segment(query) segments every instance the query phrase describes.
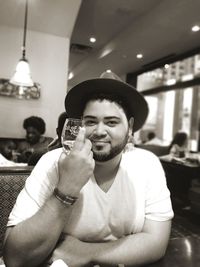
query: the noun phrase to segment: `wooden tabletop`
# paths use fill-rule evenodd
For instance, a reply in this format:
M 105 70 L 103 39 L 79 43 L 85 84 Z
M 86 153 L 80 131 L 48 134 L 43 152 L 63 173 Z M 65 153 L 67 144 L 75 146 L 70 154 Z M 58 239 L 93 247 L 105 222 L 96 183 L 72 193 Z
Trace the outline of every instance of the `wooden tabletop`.
M 166 253 L 164 257 L 164 258 L 157 262 L 152 264 L 146 265 L 144 266 L 153 267 L 196 267 L 200 266 L 200 238 L 199 236 L 193 237 L 195 236 L 189 236 L 191 237 L 178 238 L 170 240 Z
M 200 168 L 200 154 L 198 153 L 194 154 L 190 153 L 192 154 L 188 154 L 187 157 L 181 158 L 173 157 L 173 156 L 169 154 L 169 155 L 160 156 L 159 158 L 161 162 L 174 164 L 191 168 Z

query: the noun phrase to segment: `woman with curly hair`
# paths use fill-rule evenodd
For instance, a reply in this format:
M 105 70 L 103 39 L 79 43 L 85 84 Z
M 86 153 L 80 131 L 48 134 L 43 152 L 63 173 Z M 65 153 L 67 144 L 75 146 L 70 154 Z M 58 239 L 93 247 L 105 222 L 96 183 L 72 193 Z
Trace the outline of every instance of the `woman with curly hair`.
M 31 117 L 26 118 L 23 123 L 23 127 L 26 131 L 26 140 L 20 143 L 18 147 L 18 151 L 20 155 L 18 159 L 19 162 L 24 162 L 28 163 L 30 158 L 34 152 L 35 153 L 40 154 L 41 150 L 43 154 L 47 149 L 48 145 L 52 140 L 52 138 L 49 138 L 42 135 L 44 134 L 46 129 L 46 125 L 43 119 L 39 117 L 35 116 L 31 116 Z

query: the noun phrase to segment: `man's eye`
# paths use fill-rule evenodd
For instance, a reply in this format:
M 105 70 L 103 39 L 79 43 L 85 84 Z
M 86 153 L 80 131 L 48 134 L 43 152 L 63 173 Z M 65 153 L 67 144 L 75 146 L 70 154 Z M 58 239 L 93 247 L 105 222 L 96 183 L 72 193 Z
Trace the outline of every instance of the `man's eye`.
M 85 121 L 84 124 L 86 126 L 91 126 L 95 125 L 95 121 L 89 120 L 87 121 Z
M 108 120 L 107 125 L 113 127 L 117 125 L 119 123 L 116 121 L 109 121 Z

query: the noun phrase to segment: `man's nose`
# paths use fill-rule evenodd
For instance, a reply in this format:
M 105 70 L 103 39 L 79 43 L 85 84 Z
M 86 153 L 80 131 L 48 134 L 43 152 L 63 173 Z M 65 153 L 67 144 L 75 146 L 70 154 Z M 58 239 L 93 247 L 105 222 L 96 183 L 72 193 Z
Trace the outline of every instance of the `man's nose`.
M 104 124 L 105 123 L 100 122 L 96 125 L 95 130 L 96 131 L 94 131 L 96 135 L 105 135 L 106 133 L 106 128 Z

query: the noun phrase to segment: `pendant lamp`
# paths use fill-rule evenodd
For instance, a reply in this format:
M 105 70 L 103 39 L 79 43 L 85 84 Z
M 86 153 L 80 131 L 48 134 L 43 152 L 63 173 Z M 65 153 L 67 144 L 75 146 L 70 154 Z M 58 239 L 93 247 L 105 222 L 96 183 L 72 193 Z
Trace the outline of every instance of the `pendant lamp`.
M 13 76 L 10 80 L 10 83 L 18 86 L 31 87 L 34 85 L 33 81 L 31 77 L 30 69 L 28 60 L 26 58 L 26 37 L 27 29 L 28 11 L 28 0 L 25 0 L 25 14 L 24 21 L 23 38 L 22 53 L 22 57 L 17 64 L 15 72 Z

